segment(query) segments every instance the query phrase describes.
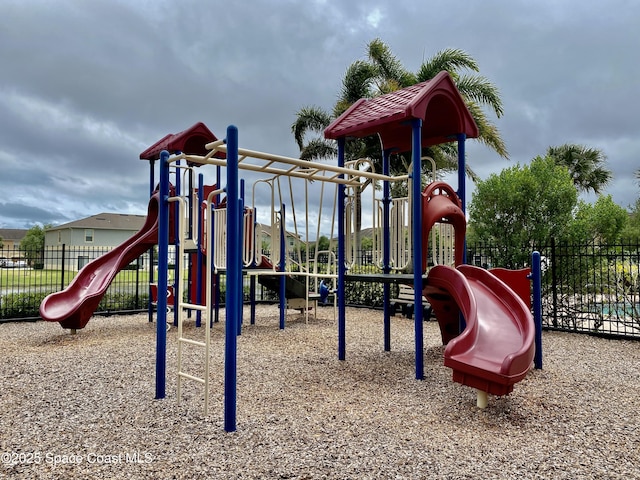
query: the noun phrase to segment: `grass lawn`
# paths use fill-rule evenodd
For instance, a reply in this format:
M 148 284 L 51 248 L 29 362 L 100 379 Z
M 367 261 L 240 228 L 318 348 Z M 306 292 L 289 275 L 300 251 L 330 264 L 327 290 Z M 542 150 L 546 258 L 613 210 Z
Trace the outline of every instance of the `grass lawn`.
M 62 279 L 62 270 L 36 270 L 29 268 L 0 268 L 0 288 L 7 289 L 18 289 L 22 290 L 32 286 L 35 287 L 50 287 L 55 289 L 59 289 L 69 284 L 78 272 L 74 271 L 65 271 L 64 276 L 64 282 Z M 149 272 L 146 270 L 123 270 L 116 275 L 113 283 L 135 283 L 137 279 L 140 285 L 149 283 Z

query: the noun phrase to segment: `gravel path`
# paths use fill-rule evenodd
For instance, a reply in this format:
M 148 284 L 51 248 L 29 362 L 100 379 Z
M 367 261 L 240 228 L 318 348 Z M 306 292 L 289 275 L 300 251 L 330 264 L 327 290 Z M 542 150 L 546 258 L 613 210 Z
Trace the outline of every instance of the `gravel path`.
M 0 451 L 3 459 L 0 478 L 220 479 L 378 479 L 445 478 L 640 479 L 640 343 L 553 332 L 544 332 L 544 370 L 531 372 L 507 397 L 489 397 L 489 407 L 477 410 L 474 390 L 451 382 L 451 371 L 442 365 L 443 348 L 436 322 L 425 323 L 425 381 L 414 380 L 413 322 L 397 316 L 392 323 L 392 352 L 383 352 L 382 313 L 357 308 L 347 310 L 347 361 L 337 361 L 337 337 L 332 308 L 321 308 L 318 319 L 307 324 L 293 314 L 284 331 L 278 329 L 278 309 L 261 305 L 256 326 L 245 325 L 238 343 L 238 432 L 224 433 L 222 400 L 224 324 L 217 324 L 212 334 L 211 402 L 207 418 L 202 415 L 202 386 L 188 381 L 180 404 L 176 398 L 176 328 L 168 331 L 167 399 L 155 400 L 155 325 L 147 322 L 146 315 L 95 318 L 75 336 L 56 325 L 44 322 L 0 324 L 0 412 Z M 203 354 L 193 347 L 188 349 L 186 371 L 198 375 Z M 190 320 L 184 330 L 195 339 L 203 335 Z

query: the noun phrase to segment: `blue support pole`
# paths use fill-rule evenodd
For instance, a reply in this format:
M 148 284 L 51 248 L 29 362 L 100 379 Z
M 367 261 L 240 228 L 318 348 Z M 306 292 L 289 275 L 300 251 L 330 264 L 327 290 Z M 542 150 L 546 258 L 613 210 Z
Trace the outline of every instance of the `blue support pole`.
M 285 206 L 283 203 L 281 207 L 280 226 L 281 224 L 279 243 L 280 241 L 280 261 L 278 267 L 281 273 L 285 272 L 286 265 L 285 252 L 286 243 L 285 240 Z M 287 304 L 286 293 L 286 279 L 284 275 L 280 275 L 279 282 L 280 320 L 279 326 L 280 330 L 285 328 L 286 309 Z
M 238 308 L 238 335 L 240 335 L 242 331 L 243 317 L 244 291 L 243 286 L 243 276 L 244 262 L 243 258 L 244 242 L 244 197 L 245 193 L 244 188 L 245 186 L 244 179 L 240 179 L 239 215 L 238 228 L 238 244 L 240 247 L 239 259 L 240 263 L 240 272 L 237 279 L 238 283 L 238 290 L 239 292 L 237 310 Z
M 227 293 L 226 302 L 227 316 L 225 328 L 225 363 L 224 368 L 225 376 L 224 399 L 224 427 L 226 432 L 236 431 L 237 377 L 237 334 L 238 316 L 237 307 L 238 285 L 237 277 L 241 274 L 241 258 L 238 246 L 240 239 L 236 237 L 239 231 L 238 223 L 240 216 L 239 208 L 238 175 L 238 131 L 236 126 L 228 126 L 227 131 L 227 185 L 226 189 L 227 195 Z
M 167 291 L 168 275 L 169 208 L 169 152 L 162 150 L 160 157 L 160 176 L 158 225 L 158 288 L 156 334 L 156 399 L 165 398 L 166 392 L 166 324 L 167 296 L 162 293 Z
M 203 238 L 204 227 L 202 220 L 201 210 L 204 200 L 204 178 L 202 174 L 199 174 L 198 179 L 198 215 L 199 217 L 197 222 L 198 228 L 198 237 L 196 257 L 197 266 L 196 267 L 196 304 L 202 305 L 203 301 L 202 296 L 203 274 L 203 262 L 204 260 L 202 250 L 203 246 L 201 242 Z M 196 313 L 196 327 L 200 327 L 202 313 L 199 309 Z
M 390 261 L 390 230 L 389 226 L 390 220 L 390 207 L 391 201 L 390 182 L 386 179 L 383 183 L 383 274 L 389 274 L 391 270 Z M 391 351 L 391 337 L 390 284 L 386 281 L 383 285 L 384 323 L 384 351 Z M 390 150 L 383 150 L 383 175 L 389 175 L 390 171 Z
M 194 240 L 193 222 L 193 191 L 194 187 L 193 182 L 193 172 L 188 170 L 187 201 L 187 238 L 193 240 Z M 185 267 L 187 271 L 186 285 L 187 297 L 187 303 L 197 303 L 193 295 L 192 285 L 196 282 L 196 278 L 194 278 L 194 253 L 187 253 L 186 258 L 187 258 Z M 187 312 L 189 318 L 191 318 L 192 312 L 190 308 Z M 180 259 L 183 261 L 184 257 Z
M 346 356 L 346 301 L 344 292 L 346 271 L 345 262 L 345 243 L 344 239 L 345 231 L 345 185 L 341 183 L 338 186 L 338 195 L 337 204 L 338 216 L 338 281 L 337 285 L 338 303 L 338 356 L 339 360 L 345 360 Z M 345 138 L 338 138 L 338 166 L 343 168 L 345 163 Z M 345 178 L 342 174 L 338 178 Z
M 458 158 L 458 190 L 457 194 L 461 201 L 463 213 L 466 213 L 466 155 L 465 151 L 466 145 L 466 133 L 457 134 Z M 463 255 L 463 263 L 467 264 L 466 253 L 466 238 L 465 241 L 465 245 Z
M 423 329 L 422 277 L 422 204 L 421 185 L 422 119 L 412 119 L 412 177 L 412 214 L 413 254 L 414 296 L 414 324 L 415 346 L 415 373 L 416 379 L 424 379 L 424 371 L 423 350 L 424 346 Z
M 466 133 L 461 133 L 457 135 L 458 157 L 458 190 L 457 194 L 460 199 L 463 213 L 466 213 L 466 155 L 465 151 L 466 143 Z M 459 331 L 462 332 L 466 327 L 466 322 L 461 313 L 459 319 Z M 463 264 L 467 264 L 467 259 L 466 236 L 465 238 L 462 259 Z
M 532 255 L 532 271 L 533 293 L 533 312 L 535 328 L 535 348 L 534 365 L 536 369 L 542 369 L 543 362 L 542 343 L 542 313 L 541 290 L 541 257 L 539 251 L 534 251 Z
M 214 208 L 214 205 L 218 205 L 219 201 L 218 196 L 215 196 L 214 204 L 207 205 L 207 217 L 209 222 L 211 222 L 211 238 L 207 238 L 207 243 L 211 245 L 211 247 L 207 246 L 207 255 L 205 261 L 207 268 L 212 271 L 212 281 L 216 286 L 209 285 L 208 288 L 214 288 L 212 305 L 208 306 L 210 328 L 212 328 L 215 320 L 216 324 L 219 320 L 220 298 L 220 289 L 219 284 L 220 276 L 213 272 L 216 272 L 214 261 L 214 249 L 216 248 L 212 240 L 215 236 Z M 221 184 L 220 175 L 218 174 L 216 186 L 219 188 Z

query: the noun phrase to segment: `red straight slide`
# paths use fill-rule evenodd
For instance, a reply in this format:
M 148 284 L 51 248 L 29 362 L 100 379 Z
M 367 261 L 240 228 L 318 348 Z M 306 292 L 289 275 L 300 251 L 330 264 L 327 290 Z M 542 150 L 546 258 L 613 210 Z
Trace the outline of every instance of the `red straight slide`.
M 118 272 L 156 244 L 158 235 L 158 193 L 150 198 L 146 221 L 142 228 L 132 237 L 114 249 L 85 265 L 78 273 L 65 290 L 51 294 L 44 299 L 40 306 L 40 315 L 45 321 L 59 322 L 63 328 L 72 329 L 79 329 L 84 328 L 98 306 L 106 291 Z
M 514 291 L 489 271 L 470 265 L 462 265 L 455 268 L 444 266 L 437 266 L 431 269 L 423 293 L 429 300 L 440 325 L 443 341 L 447 345 L 444 354 L 444 365 L 452 369 L 454 381 L 494 395 L 504 395 L 513 391 L 513 385 L 525 377 L 533 362 L 535 348 L 534 341 L 534 323 L 530 310 Z M 467 323 L 464 331 L 457 336 L 460 312 Z

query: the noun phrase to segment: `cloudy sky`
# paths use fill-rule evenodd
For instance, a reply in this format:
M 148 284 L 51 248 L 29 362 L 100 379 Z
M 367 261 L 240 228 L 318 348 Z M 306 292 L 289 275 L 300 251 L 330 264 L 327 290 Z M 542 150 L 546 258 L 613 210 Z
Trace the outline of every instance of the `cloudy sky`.
M 615 177 L 607 192 L 624 208 L 635 202 L 640 192 L 632 173 L 640 167 L 640 136 L 637 132 L 640 103 L 639 33 L 640 2 L 629 0 L 586 1 L 462 0 L 245 0 L 3 0 L 0 4 L 0 123 L 0 228 L 28 228 L 36 224 L 59 224 L 102 212 L 145 214 L 148 197 L 148 163 L 138 160 L 140 152 L 166 134 L 178 132 L 201 120 L 221 138 L 229 124 L 238 125 L 241 146 L 290 156 L 298 156 L 290 127 L 300 106 L 315 105 L 331 110 L 339 92 L 341 79 L 349 63 L 365 57 L 366 43 L 379 36 L 408 68 L 416 71 L 423 59 L 449 47 L 463 49 L 477 60 L 483 74 L 500 88 L 506 114 L 496 121 L 510 152 L 510 160 L 500 159 L 487 148 L 468 142 L 468 162 L 482 178 L 516 163 L 525 164 L 552 145 L 578 143 L 603 150 Z

